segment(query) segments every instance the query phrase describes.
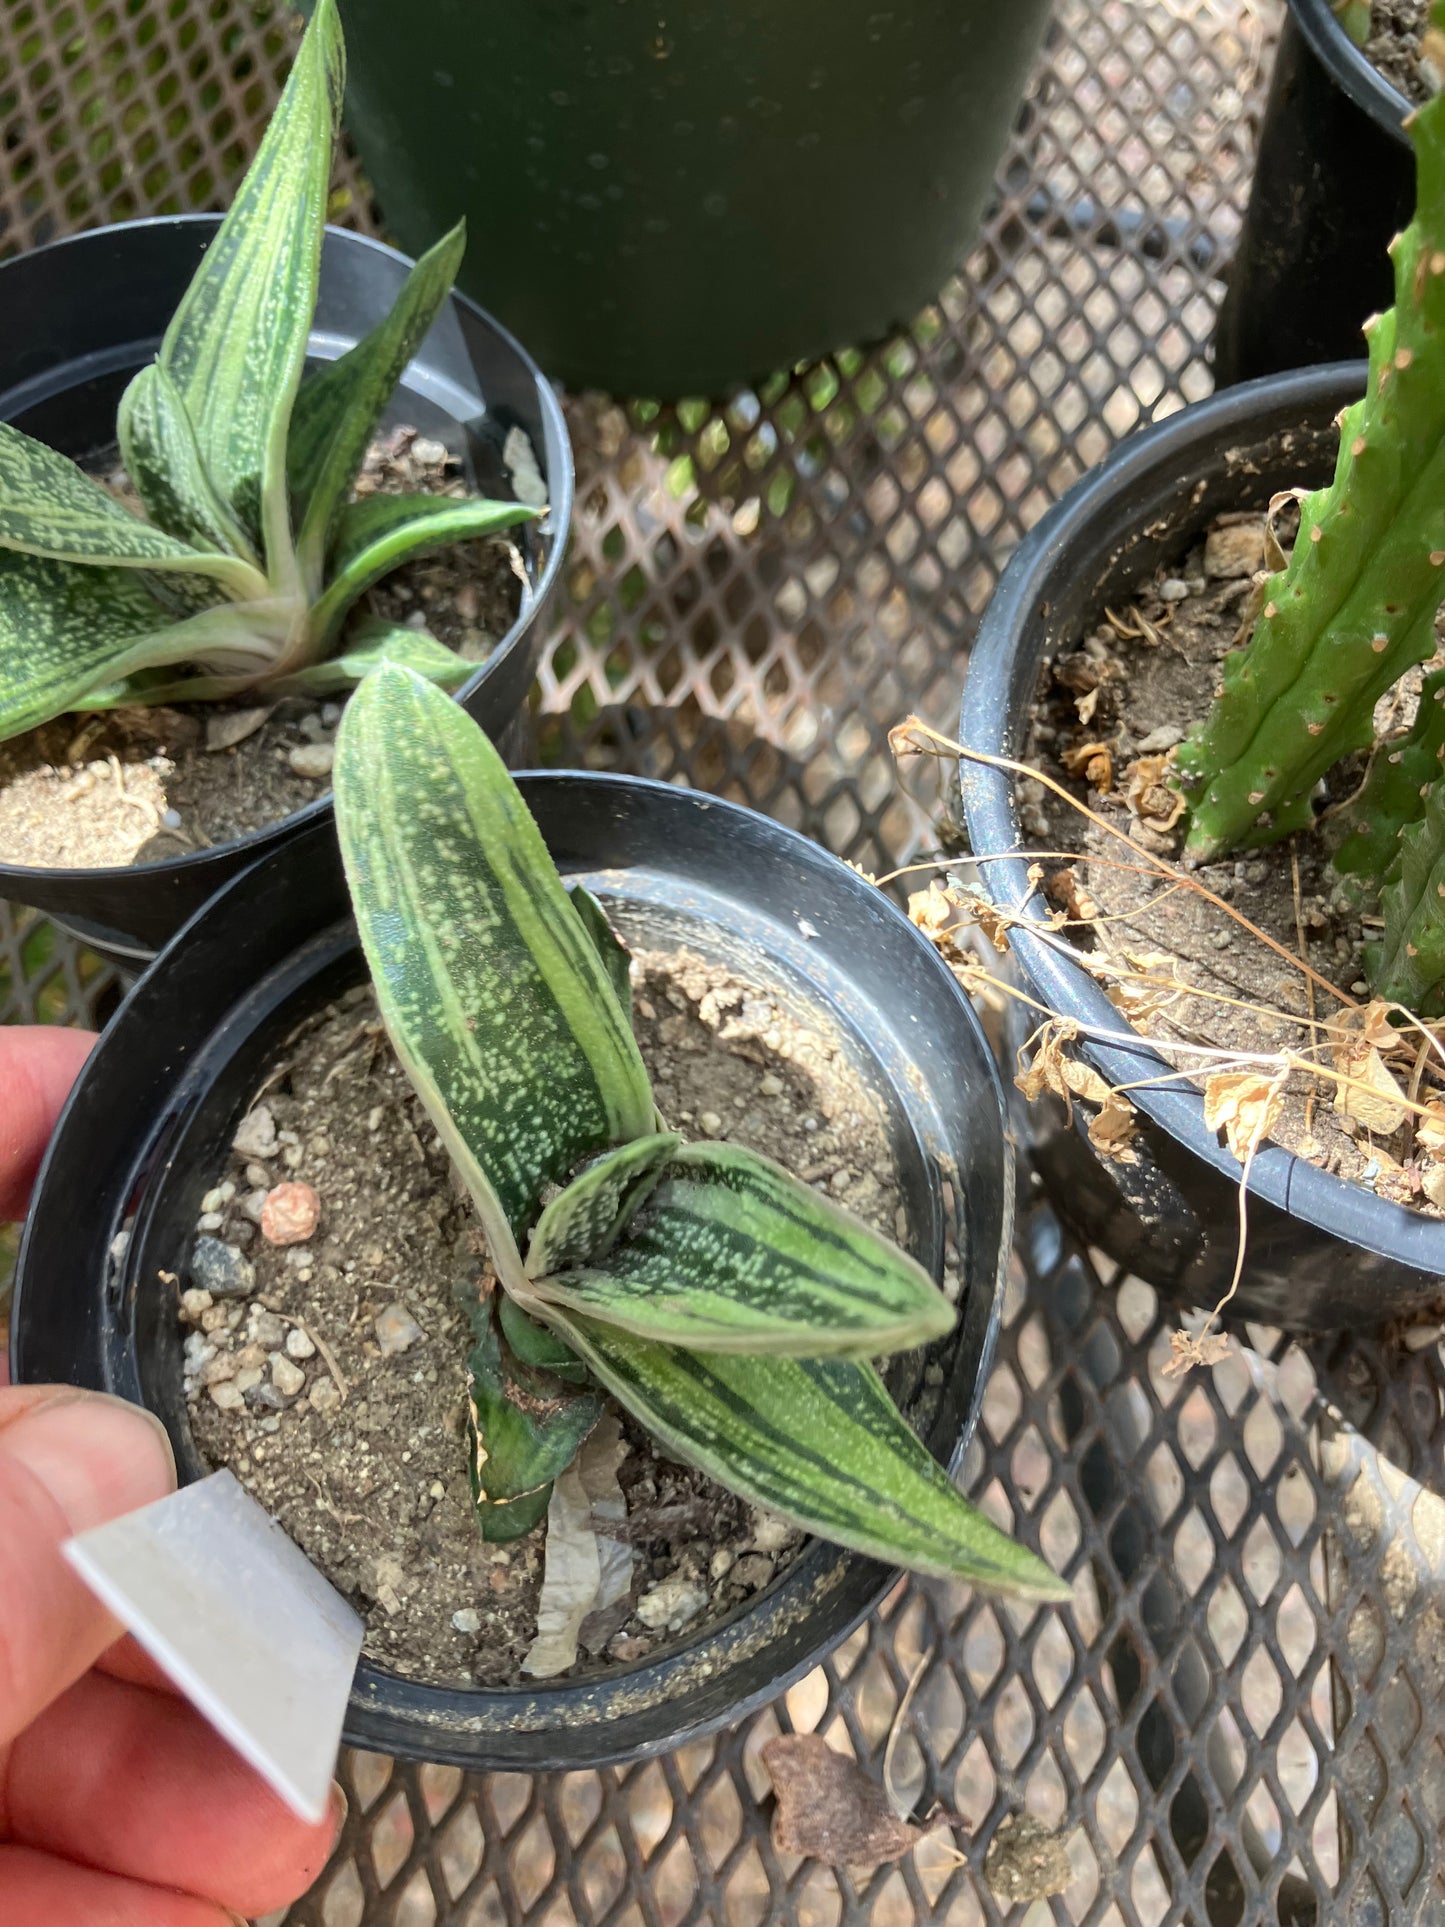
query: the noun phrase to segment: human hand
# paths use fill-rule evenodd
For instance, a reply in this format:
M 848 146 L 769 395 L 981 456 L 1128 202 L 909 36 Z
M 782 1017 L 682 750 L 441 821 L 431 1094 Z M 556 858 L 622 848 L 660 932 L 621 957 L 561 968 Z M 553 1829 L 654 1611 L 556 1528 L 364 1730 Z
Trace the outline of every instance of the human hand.
M 0 1918 L 7 1927 L 212 1927 L 282 1906 L 310 1886 L 327 1859 L 345 1809 L 338 1788 L 333 1816 L 317 1828 L 299 1822 L 171 1686 L 71 1570 L 58 1549 L 66 1538 L 166 1495 L 176 1480 L 165 1430 L 150 1415 L 122 1401 L 61 1386 L 0 1388 Z M 21 1214 L 58 1111 L 93 1039 L 72 1030 L 0 1028 L 0 1218 Z

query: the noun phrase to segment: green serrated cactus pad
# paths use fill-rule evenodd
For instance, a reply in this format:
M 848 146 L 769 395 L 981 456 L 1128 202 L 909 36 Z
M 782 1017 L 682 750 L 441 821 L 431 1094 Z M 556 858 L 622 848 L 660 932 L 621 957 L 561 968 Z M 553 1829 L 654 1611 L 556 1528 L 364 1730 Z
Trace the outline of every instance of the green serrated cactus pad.
M 1408 668 L 1433 654 L 1432 618 L 1445 595 L 1445 95 L 1415 114 L 1407 125 L 1417 156 L 1417 217 L 1394 245 L 1396 307 L 1366 326 L 1370 357 L 1367 393 L 1341 416 L 1341 445 L 1334 482 L 1302 502 L 1300 530 L 1287 568 L 1270 580 L 1250 644 L 1226 659 L 1222 686 L 1206 721 L 1181 748 L 1177 762 L 1192 799 L 1188 854 L 1201 860 L 1311 826 L 1313 785 L 1343 755 L 1370 746 L 1374 704 Z

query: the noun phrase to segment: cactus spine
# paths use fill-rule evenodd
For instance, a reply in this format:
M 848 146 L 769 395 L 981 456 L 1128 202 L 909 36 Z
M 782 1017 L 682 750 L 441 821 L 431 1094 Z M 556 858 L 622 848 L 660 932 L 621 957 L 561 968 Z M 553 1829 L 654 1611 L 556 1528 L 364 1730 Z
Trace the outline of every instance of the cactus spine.
M 1409 228 L 1392 245 L 1397 305 L 1367 325 L 1370 359 L 1367 394 L 1340 416 L 1341 444 L 1334 482 L 1306 498 L 1290 563 L 1266 587 L 1264 605 L 1249 644 L 1225 660 L 1223 686 L 1206 721 L 1179 750 L 1178 766 L 1192 800 L 1187 854 L 1204 861 L 1239 846 L 1269 842 L 1312 825 L 1311 790 L 1340 757 L 1371 745 L 1373 705 L 1406 670 L 1434 653 L 1433 617 L 1445 595 L 1445 96 L 1439 96 L 1407 122 L 1417 159 L 1417 212 Z

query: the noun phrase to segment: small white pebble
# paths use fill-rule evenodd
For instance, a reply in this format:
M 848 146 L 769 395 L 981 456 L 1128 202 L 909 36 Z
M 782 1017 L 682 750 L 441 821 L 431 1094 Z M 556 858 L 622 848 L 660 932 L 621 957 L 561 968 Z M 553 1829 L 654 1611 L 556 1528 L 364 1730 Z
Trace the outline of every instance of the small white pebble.
M 202 1233 L 213 1233 L 221 1229 L 224 1222 L 224 1214 L 218 1210 L 209 1210 L 202 1213 L 197 1221 L 197 1230 Z
M 287 759 L 288 765 L 295 774 L 309 780 L 321 780 L 331 774 L 335 755 L 334 746 L 329 742 L 299 745 L 288 752 Z
M 238 1391 L 243 1394 L 261 1384 L 265 1376 L 264 1370 L 258 1366 L 244 1368 L 237 1372 L 233 1381 Z
M 244 1397 L 242 1391 L 235 1381 L 225 1381 L 210 1385 L 207 1389 L 212 1402 L 223 1411 L 234 1412 L 244 1408 Z
M 473 1608 L 464 1608 L 452 1615 L 451 1624 L 459 1633 L 470 1635 L 478 1633 L 482 1627 L 479 1613 Z
M 378 1314 L 374 1322 L 378 1345 L 383 1355 L 389 1356 L 404 1353 L 425 1335 L 404 1304 L 395 1301 Z
M 181 1299 L 181 1307 L 183 1318 L 188 1322 L 194 1324 L 199 1323 L 202 1314 L 212 1308 L 214 1302 L 210 1291 L 198 1288 L 191 1288 L 183 1293 Z
M 1177 578 L 1167 578 L 1160 584 L 1158 592 L 1161 600 L 1167 603 L 1181 602 L 1187 598 L 1190 592 L 1188 585 L 1184 580 Z
M 760 1080 L 759 1089 L 764 1096 L 775 1097 L 782 1094 L 785 1087 L 782 1079 L 772 1072 L 767 1072 Z
M 173 830 L 181 828 L 182 819 L 180 813 L 172 808 L 168 808 L 161 814 L 161 824 L 163 828 Z
M 294 1397 L 305 1388 L 305 1374 L 300 1366 L 280 1352 L 271 1354 L 270 1363 L 271 1379 L 277 1390 L 287 1397 Z
M 702 1112 L 699 1116 L 698 1123 L 700 1128 L 704 1134 L 710 1137 L 715 1137 L 719 1135 L 723 1127 L 723 1121 L 719 1114 L 710 1110 Z
M 316 1347 L 308 1335 L 298 1327 L 293 1327 L 288 1333 L 285 1340 L 285 1351 L 292 1359 L 299 1360 L 309 1359 L 315 1355 Z

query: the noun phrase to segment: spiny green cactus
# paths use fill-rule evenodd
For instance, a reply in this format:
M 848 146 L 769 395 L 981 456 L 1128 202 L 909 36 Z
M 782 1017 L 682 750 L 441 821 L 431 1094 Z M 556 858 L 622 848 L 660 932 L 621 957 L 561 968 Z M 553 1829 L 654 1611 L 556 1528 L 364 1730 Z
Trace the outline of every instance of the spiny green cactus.
M 1385 925 L 1383 941 L 1366 956 L 1369 973 L 1378 994 L 1427 1019 L 1445 1011 L 1445 784 L 1437 782 L 1430 787 L 1422 817 L 1400 836 L 1399 877 L 1386 888 L 1383 899 Z
M 1367 778 L 1344 819 L 1344 833 L 1333 857 L 1334 868 L 1361 903 L 1376 899 L 1382 886 L 1399 874 L 1401 833 L 1425 814 L 1427 793 L 1445 763 L 1445 668 L 1424 678 L 1418 711 L 1409 731 L 1393 744 L 1381 743 Z
M 1187 854 L 1200 861 L 1311 827 L 1313 785 L 1344 755 L 1370 746 L 1374 704 L 1406 670 L 1434 653 L 1433 618 L 1445 596 L 1445 95 L 1415 113 L 1407 124 L 1417 159 L 1417 212 L 1409 228 L 1392 244 L 1397 306 L 1366 326 L 1371 358 L 1366 395 L 1341 415 L 1341 446 L 1334 482 L 1302 501 L 1300 528 L 1288 567 L 1268 581 L 1262 611 L 1249 644 L 1226 659 L 1223 682 L 1207 720 L 1180 749 L 1177 762 L 1192 802 Z

